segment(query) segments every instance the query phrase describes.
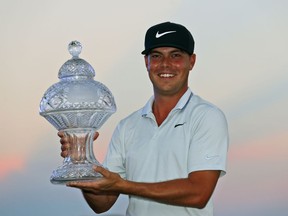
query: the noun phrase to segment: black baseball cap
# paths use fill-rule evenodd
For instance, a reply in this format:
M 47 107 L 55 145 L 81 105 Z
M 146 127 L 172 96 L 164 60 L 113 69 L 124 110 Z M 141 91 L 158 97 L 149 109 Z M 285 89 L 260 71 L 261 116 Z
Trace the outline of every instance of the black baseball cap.
M 190 32 L 187 28 L 179 24 L 174 23 L 170 22 L 165 22 L 153 26 L 148 29 L 145 36 L 145 43 L 144 41 L 145 50 L 141 52 L 143 53 L 141 54 L 147 55 L 153 49 L 159 47 L 175 47 L 187 52 L 190 55 L 194 53 L 194 41 L 193 37 Z

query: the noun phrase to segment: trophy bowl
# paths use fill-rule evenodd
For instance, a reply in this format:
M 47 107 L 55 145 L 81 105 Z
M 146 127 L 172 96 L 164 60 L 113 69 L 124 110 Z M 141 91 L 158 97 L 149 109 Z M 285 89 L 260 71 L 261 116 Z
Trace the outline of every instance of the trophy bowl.
M 102 166 L 95 157 L 93 151 L 93 138 L 96 132 L 116 110 L 116 106 L 113 95 L 105 85 L 99 82 L 94 80 L 95 72 L 92 66 L 88 62 L 78 57 L 82 50 L 82 46 L 80 42 L 76 41 L 73 41 L 67 46 L 72 58 L 64 63 L 60 69 L 58 75 L 59 81 L 48 88 L 41 100 L 39 113 L 55 127 L 59 131 L 63 131 L 69 142 L 68 156 L 64 159 L 63 164 L 53 171 L 50 180 L 53 184 L 65 184 L 71 181 L 84 181 L 97 179 L 103 176 L 93 170 L 93 165 Z

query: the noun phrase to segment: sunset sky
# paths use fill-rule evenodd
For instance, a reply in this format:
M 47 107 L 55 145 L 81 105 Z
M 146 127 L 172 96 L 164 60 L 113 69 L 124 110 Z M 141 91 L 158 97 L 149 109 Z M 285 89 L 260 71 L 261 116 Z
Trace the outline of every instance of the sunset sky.
M 66 46 L 73 40 L 81 41 L 83 48 L 80 57 L 89 62 L 96 71 L 96 80 L 105 84 L 112 92 L 115 98 L 118 110 L 99 131 L 100 135 L 94 146 L 95 155 L 102 163 L 110 138 L 117 123 L 133 111 L 143 106 L 153 93 L 141 53 L 144 47 L 144 34 L 149 27 L 160 22 L 169 21 L 183 24 L 191 31 L 196 42 L 195 52 L 197 56 L 196 65 L 191 73 L 189 85 L 194 93 L 215 104 L 223 110 L 228 120 L 230 135 L 230 142 L 227 175 L 221 178 L 214 194 L 215 204 L 215 216 L 285 216 L 288 211 L 288 93 L 288 0 L 246 0 L 238 1 L 220 0 L 216 1 L 210 0 L 197 1 L 193 0 L 154 0 L 136 1 L 131 0 L 113 1 L 85 0 L 81 1 L 69 0 L 56 1 L 16 0 L 0 0 L 0 98 L 1 102 L 0 183 L 0 216 L 34 215 L 49 216 L 53 215 L 90 216 L 94 214 L 85 202 L 79 190 L 51 184 L 49 180 L 52 170 L 61 164 L 60 145 L 56 130 L 43 118 L 39 115 L 39 103 L 44 93 L 50 86 L 58 81 L 58 71 L 64 62 L 71 58 Z M 127 202 L 127 196 L 121 196 L 114 207 L 104 215 L 124 215 Z

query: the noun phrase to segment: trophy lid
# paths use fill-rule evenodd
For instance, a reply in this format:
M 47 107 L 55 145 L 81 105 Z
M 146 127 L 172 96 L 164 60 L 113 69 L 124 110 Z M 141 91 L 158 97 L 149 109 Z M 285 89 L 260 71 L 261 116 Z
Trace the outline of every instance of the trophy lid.
M 95 72 L 92 66 L 87 62 L 83 59 L 79 58 L 79 56 L 82 50 L 82 46 L 80 42 L 76 41 L 73 41 L 69 43 L 68 48 L 69 53 L 72 55 L 72 58 L 64 63 L 60 69 L 58 74 L 58 78 L 60 79 L 68 77 L 82 76 L 90 78 L 92 78 L 95 76 Z
M 61 67 L 58 73 L 58 77 L 60 81 L 49 87 L 42 98 L 40 105 L 40 114 L 58 129 L 85 127 L 99 128 L 116 110 L 116 106 L 113 95 L 107 87 L 100 82 L 94 80 L 95 72 L 92 66 L 88 62 L 78 57 L 82 49 L 81 43 L 77 41 L 73 41 L 68 45 L 68 49 L 72 57 L 72 58 L 64 63 Z

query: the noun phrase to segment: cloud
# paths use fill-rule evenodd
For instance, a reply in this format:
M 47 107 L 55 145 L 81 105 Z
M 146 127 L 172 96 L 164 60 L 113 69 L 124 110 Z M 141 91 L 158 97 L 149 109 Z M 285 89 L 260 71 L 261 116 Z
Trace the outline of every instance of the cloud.
M 2 157 L 0 160 L 0 181 L 4 179 L 12 173 L 17 172 L 22 172 L 25 166 L 25 160 L 22 155 L 9 155 L 11 156 Z
M 288 136 L 286 132 L 280 132 L 278 133 L 268 134 L 257 138 L 248 140 L 244 143 L 240 143 L 231 145 L 229 150 L 228 169 L 227 175 L 219 181 L 219 186 L 216 191 L 216 205 L 220 215 L 238 215 L 237 211 L 242 205 L 250 216 L 253 212 L 258 213 L 256 215 L 266 211 L 265 215 L 270 215 L 266 213 L 285 209 L 286 207 L 284 200 L 288 200 L 288 189 L 287 185 L 288 175 L 288 167 L 283 164 L 287 164 L 288 153 L 288 149 L 287 145 L 288 141 Z M 245 215 L 246 214 L 241 211 L 241 215 Z

